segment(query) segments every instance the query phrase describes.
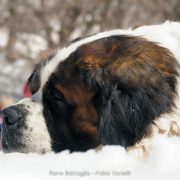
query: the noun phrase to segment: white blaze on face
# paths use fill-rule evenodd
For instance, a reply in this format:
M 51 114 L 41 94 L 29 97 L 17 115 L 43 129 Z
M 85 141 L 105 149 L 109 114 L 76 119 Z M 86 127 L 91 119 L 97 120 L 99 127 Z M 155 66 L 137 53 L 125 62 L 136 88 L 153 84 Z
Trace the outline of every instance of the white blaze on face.
M 48 60 L 46 64 L 41 70 L 41 87 L 43 87 L 46 83 L 53 72 L 55 72 L 60 62 L 64 61 L 67 58 L 81 46 L 85 44 L 87 44 L 99 39 L 112 36 L 124 35 L 135 36 L 143 37 L 150 41 L 159 43 L 162 46 L 170 50 L 177 59 L 180 59 L 180 45 L 179 47 L 180 40 L 180 30 L 179 32 L 180 23 L 176 22 L 172 22 L 166 21 L 165 23 L 158 25 L 156 25 L 142 26 L 138 28 L 133 30 L 131 29 L 121 30 L 123 29 L 118 29 L 109 31 L 101 32 L 96 34 L 80 40 L 73 43 L 68 46 L 58 50 L 53 58 L 49 61 Z
M 16 104 L 23 104 L 25 109 L 29 112 L 28 113 L 24 120 L 25 126 L 28 128 L 23 129 L 22 134 L 22 143 L 26 145 L 26 151 L 31 152 L 33 152 L 42 153 L 51 151 L 51 140 L 46 124 L 45 120 L 43 116 L 43 108 L 41 104 L 39 103 L 32 102 L 30 98 L 25 98 L 27 99 L 23 99 Z

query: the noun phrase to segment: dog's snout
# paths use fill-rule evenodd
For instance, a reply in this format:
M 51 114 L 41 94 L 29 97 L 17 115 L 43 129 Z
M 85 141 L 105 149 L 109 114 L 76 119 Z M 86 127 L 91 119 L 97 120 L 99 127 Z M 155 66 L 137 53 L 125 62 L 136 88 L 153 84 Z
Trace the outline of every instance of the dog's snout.
M 16 124 L 22 117 L 22 114 L 20 110 L 15 106 L 10 106 L 12 107 L 6 108 L 7 109 L 3 110 L 2 114 L 3 118 L 3 123 L 4 123 L 9 126 Z

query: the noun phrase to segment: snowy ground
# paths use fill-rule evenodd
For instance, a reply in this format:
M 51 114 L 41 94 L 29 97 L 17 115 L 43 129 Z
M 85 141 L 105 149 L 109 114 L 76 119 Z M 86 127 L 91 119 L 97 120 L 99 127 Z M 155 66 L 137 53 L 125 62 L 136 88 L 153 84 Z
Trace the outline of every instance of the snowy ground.
M 71 179 L 75 180 L 78 179 L 116 179 L 151 180 L 161 179 L 166 180 L 180 180 L 180 138 L 167 138 L 157 137 L 154 143 L 154 147 L 149 156 L 145 159 L 138 153 L 133 151 L 127 153 L 122 147 L 114 146 L 107 146 L 96 152 L 95 150 L 90 150 L 85 153 L 74 153 L 70 154 L 67 150 L 58 154 L 51 153 L 46 155 L 28 154 L 29 155 L 15 153 L 3 155 L 5 154 L 0 153 L 0 179 L 4 180 L 8 179 L 9 180 L 37 180 L 44 179 L 42 180 Z

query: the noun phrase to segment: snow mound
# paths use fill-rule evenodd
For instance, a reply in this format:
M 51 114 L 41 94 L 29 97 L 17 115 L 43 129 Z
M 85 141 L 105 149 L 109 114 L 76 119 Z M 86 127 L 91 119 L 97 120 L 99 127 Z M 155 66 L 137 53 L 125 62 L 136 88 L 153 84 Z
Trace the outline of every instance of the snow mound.
M 36 180 L 44 179 L 42 180 L 61 179 L 74 179 L 72 180 L 81 179 L 122 179 L 145 180 L 143 179 L 150 180 L 160 179 L 167 180 L 180 180 L 180 138 L 176 137 L 166 138 L 168 137 L 156 137 L 155 143 L 153 148 L 148 157 L 144 158 L 137 152 L 131 151 L 126 153 L 125 149 L 119 146 L 106 146 L 99 150 L 90 150 L 84 153 L 80 152 L 73 153 L 69 153 L 69 151 L 64 151 L 57 154 L 51 153 L 43 155 L 33 154 L 24 154 L 16 153 L 6 154 L 0 153 L 0 179 L 5 180 L 17 180 L 25 180 Z

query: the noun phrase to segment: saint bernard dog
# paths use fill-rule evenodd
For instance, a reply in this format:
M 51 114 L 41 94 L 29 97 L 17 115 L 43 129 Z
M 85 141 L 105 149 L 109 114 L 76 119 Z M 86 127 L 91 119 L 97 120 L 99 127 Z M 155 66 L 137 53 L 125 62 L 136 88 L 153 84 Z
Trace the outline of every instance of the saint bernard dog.
M 176 22 L 166 22 L 160 25 L 142 26 L 135 29 L 105 31 L 83 38 L 75 40 L 64 47 L 50 53 L 41 60 L 35 67 L 25 86 L 25 93 L 28 97 L 20 101 L 16 104 L 7 108 L 3 112 L 2 148 L 6 152 L 21 152 L 26 153 L 31 152 L 44 153 L 52 151 L 57 152 L 67 149 L 71 151 L 83 151 L 103 145 L 121 145 L 127 149 L 136 148 L 141 148 L 146 151 L 150 146 L 152 138 L 159 134 L 166 136 L 180 136 L 180 82 L 179 78 L 180 74 L 180 23 Z

